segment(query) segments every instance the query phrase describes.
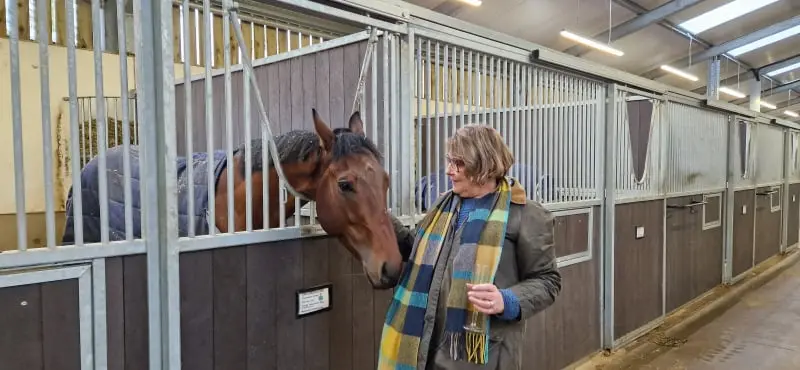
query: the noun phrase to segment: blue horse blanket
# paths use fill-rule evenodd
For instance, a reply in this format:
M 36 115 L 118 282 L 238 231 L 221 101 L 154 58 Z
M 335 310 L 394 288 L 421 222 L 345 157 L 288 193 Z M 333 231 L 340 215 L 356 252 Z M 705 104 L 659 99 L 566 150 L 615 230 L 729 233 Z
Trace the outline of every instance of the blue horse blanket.
M 210 162 L 206 152 L 198 152 L 193 154 L 190 161 L 185 157 L 178 157 L 176 162 L 178 198 L 179 236 L 188 236 L 189 224 L 194 224 L 195 235 L 206 235 L 209 231 L 207 219 L 208 199 L 207 175 L 213 173 L 215 184 L 226 165 L 225 151 L 215 151 Z M 109 237 L 110 241 L 125 240 L 124 158 L 124 145 L 107 149 L 106 161 Z M 85 243 L 101 242 L 100 226 L 100 199 L 98 177 L 100 170 L 96 156 L 82 169 L 81 176 L 83 238 Z M 130 145 L 129 155 L 130 161 L 132 228 L 133 238 L 141 238 L 141 223 L 142 217 L 140 183 L 140 161 L 139 146 Z M 70 245 L 75 243 L 73 204 L 73 188 L 70 188 L 66 205 L 66 223 L 63 238 L 63 245 Z M 188 214 L 189 194 L 189 187 L 194 188 L 194 214 Z M 193 166 L 193 183 L 189 183 L 187 167 Z

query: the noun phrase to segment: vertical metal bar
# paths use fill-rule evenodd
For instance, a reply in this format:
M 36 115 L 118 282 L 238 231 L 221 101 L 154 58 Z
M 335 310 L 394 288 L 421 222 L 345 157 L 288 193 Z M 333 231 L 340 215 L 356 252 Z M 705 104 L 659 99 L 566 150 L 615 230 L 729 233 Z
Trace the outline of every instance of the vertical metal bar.
M 480 113 L 480 117 L 481 124 L 486 125 L 488 124 L 486 117 L 486 80 L 485 75 L 486 69 L 486 54 L 480 53 L 480 65 L 478 79 L 478 88 L 479 92 L 477 104 L 481 111 L 476 110 L 476 114 Z
M 605 124 L 605 155 L 599 159 L 604 162 L 604 184 L 606 196 L 603 203 L 603 211 L 601 232 L 603 243 L 602 277 L 603 299 L 603 327 L 602 344 L 604 349 L 612 349 L 614 340 L 614 244 L 615 222 L 615 194 L 614 175 L 616 163 L 615 156 L 615 125 Z M 616 118 L 616 102 L 617 88 L 616 84 L 609 84 L 607 90 L 608 103 L 607 104 L 605 122 L 614 122 Z
M 724 242 L 722 282 L 726 284 L 730 283 L 732 278 L 733 252 L 733 241 L 734 231 L 733 226 L 735 210 L 734 199 L 735 201 L 735 175 L 738 171 L 735 167 L 735 163 L 734 159 L 737 154 L 737 144 L 735 133 L 737 132 L 738 124 L 735 116 L 730 116 L 728 124 L 726 126 L 727 131 L 726 172 L 726 182 L 724 216 L 725 214 L 724 229 Z
M 262 178 L 262 214 L 263 224 L 262 226 L 264 230 L 268 230 L 270 221 L 270 200 L 269 179 L 270 177 L 269 156 L 271 148 L 268 144 L 268 134 L 267 127 L 261 126 L 261 150 L 262 154 L 261 161 L 263 167 Z
M 390 110 L 389 102 L 390 98 L 389 85 L 391 72 L 389 68 L 389 61 L 390 57 L 389 52 L 389 37 L 385 32 L 382 41 L 382 50 L 383 90 L 383 122 L 390 124 L 384 131 L 383 139 L 384 143 L 384 148 L 389 149 L 390 144 L 389 139 L 391 135 Z M 387 192 L 386 199 L 387 204 L 391 204 L 391 194 Z M 389 162 L 390 171 L 393 169 Z
M 96 368 L 93 353 L 93 336 L 94 332 L 92 324 L 93 309 L 92 294 L 92 284 L 91 269 L 83 273 L 78 279 L 79 340 L 80 354 L 80 362 L 81 370 L 91 370 Z
M 430 202 L 430 198 L 434 195 L 431 194 L 431 183 L 430 181 L 432 172 L 431 167 L 431 153 L 432 149 L 431 144 L 431 109 L 430 105 L 431 89 L 431 65 L 432 61 L 431 55 L 430 40 L 426 39 L 426 74 L 424 84 L 425 84 L 426 108 L 426 145 L 425 147 L 426 169 L 427 174 L 425 174 L 427 182 L 427 194 L 426 204 Z
M 104 258 L 99 258 L 92 261 L 91 273 L 92 281 L 92 314 L 94 347 L 93 355 L 94 361 L 94 365 L 96 369 L 107 369 L 108 365 L 107 346 L 107 313 L 106 304 L 107 300 L 106 291 L 106 264 Z
M 449 61 L 449 45 L 444 43 L 444 53 L 442 63 L 443 67 L 442 68 L 444 72 L 443 77 L 442 83 L 443 87 L 443 114 L 442 114 L 444 122 L 443 123 L 443 134 L 440 136 L 438 133 L 439 140 L 447 140 L 448 136 L 448 130 L 449 122 L 451 118 L 448 114 L 448 79 L 451 69 Z M 439 181 L 438 176 L 437 177 L 437 181 Z
M 186 169 L 188 178 L 187 185 L 188 196 L 187 215 L 195 215 L 194 192 L 194 175 L 192 162 L 193 152 L 193 120 L 192 97 L 192 83 L 190 48 L 190 42 L 184 42 L 183 54 L 187 56 L 184 60 L 183 67 L 184 118 L 186 158 L 189 162 Z M 183 30 L 183 34 L 187 36 L 190 34 L 189 25 L 189 13 L 190 5 L 189 0 L 183 0 Z M 188 220 L 187 225 L 188 230 L 187 234 L 190 238 L 195 236 L 195 223 Z M 118 4 L 118 14 L 120 8 L 125 8 Z M 124 0 L 116 0 L 120 2 L 124 4 Z M 121 38 L 120 45 L 124 42 Z M 126 148 L 126 160 L 128 152 Z M 206 102 L 207 106 L 211 102 Z M 126 198 L 126 208 L 128 203 Z M 119 24 L 125 24 L 118 21 Z M 118 27 L 122 29 L 125 27 Z M 128 185 L 126 180 L 126 187 Z
M 465 72 L 467 75 L 468 80 L 467 81 L 467 119 L 468 124 L 473 124 L 473 109 L 474 105 L 473 96 L 473 70 L 474 72 L 473 63 L 473 53 L 471 50 L 468 55 L 467 68 Z
M 229 9 L 223 6 L 223 55 L 224 78 L 225 112 L 226 163 L 229 165 L 229 169 L 234 168 L 230 165 L 233 164 L 233 137 L 232 108 L 231 65 L 231 57 L 230 18 L 228 17 Z M 227 170 L 227 233 L 234 233 L 234 220 L 235 216 L 233 204 L 234 203 L 233 188 L 234 182 L 232 170 Z M 295 209 L 299 215 L 299 207 Z M 208 175 L 211 176 L 211 170 Z
M 204 31 L 205 73 L 204 85 L 205 99 L 205 117 L 206 139 L 207 160 L 209 164 L 214 163 L 213 142 L 214 121 L 213 118 L 213 84 L 212 71 L 213 57 L 212 53 L 213 49 L 211 33 L 212 31 L 212 22 L 213 14 L 210 7 L 210 0 L 203 0 Z M 208 232 L 211 236 L 216 235 L 216 227 L 215 222 L 216 218 L 214 197 L 216 192 L 216 183 L 210 172 L 207 176 L 207 206 Z
M 790 212 L 789 201 L 789 194 L 791 167 L 791 163 L 790 158 L 792 153 L 791 144 L 791 132 L 787 129 L 783 128 L 783 159 L 783 182 L 780 195 L 781 195 L 781 214 L 782 218 L 781 233 L 781 253 L 785 252 L 788 247 L 788 217 Z
M 245 210 L 245 227 L 248 232 L 253 230 L 252 171 L 252 144 L 251 121 L 251 109 L 250 105 L 251 101 L 250 88 L 250 70 L 247 68 L 242 68 L 243 77 L 242 82 L 243 87 L 244 121 L 245 151 L 245 191 L 246 195 Z M 254 40 L 254 28 L 251 23 L 251 45 L 255 45 Z M 264 161 L 262 164 L 262 173 L 269 173 L 269 169 Z M 250 60 L 255 59 L 254 48 L 251 51 Z M 239 25 L 234 24 L 233 27 L 239 27 Z M 242 48 L 240 47 L 240 54 Z
M 435 47 L 435 62 L 434 73 L 435 103 L 434 107 L 435 121 L 435 147 L 434 151 L 435 157 L 435 171 L 437 179 L 437 184 L 438 186 L 441 167 L 441 149 L 440 142 L 442 141 L 442 137 L 440 133 L 441 119 L 439 109 L 439 105 L 441 100 L 440 87 L 441 89 L 440 78 L 442 61 L 440 51 L 440 46 L 439 42 L 436 42 Z M 440 191 L 442 189 L 436 189 Z
M 413 92 L 414 75 L 413 71 L 414 65 L 414 52 L 415 35 L 412 27 L 408 33 L 407 39 L 400 38 L 400 68 L 399 72 L 400 84 L 400 119 L 399 123 L 400 137 L 402 141 L 402 146 L 401 153 L 413 153 L 413 149 L 412 145 L 413 135 L 412 126 L 408 124 L 413 122 L 411 112 L 411 99 Z M 408 215 L 412 213 L 411 195 L 414 189 L 413 168 L 414 161 L 407 155 L 400 155 L 401 167 L 401 187 L 402 191 L 401 196 L 403 202 L 400 215 Z M 375 66 L 374 52 L 373 54 L 373 66 Z M 377 69 L 373 67 L 373 71 Z
M 548 186 L 548 202 L 555 202 L 555 189 L 561 181 L 557 170 L 555 167 L 553 158 L 555 154 L 555 147 L 554 142 L 558 140 L 556 135 L 557 133 L 555 128 L 557 123 L 556 121 L 557 117 L 555 114 L 555 77 L 553 71 L 546 71 L 547 75 L 546 106 L 547 104 L 547 130 L 545 137 L 554 139 L 547 140 L 546 151 L 547 167 L 551 177 L 550 186 Z
M 494 90 L 495 84 L 495 57 L 491 56 L 490 60 L 489 69 L 489 80 L 488 80 L 490 92 L 490 102 L 489 106 L 491 110 L 490 113 L 491 122 L 491 126 L 495 129 L 499 131 L 498 127 L 496 125 L 496 121 L 495 117 L 497 113 L 497 106 L 495 98 Z
M 75 246 L 83 246 L 82 193 L 82 188 L 80 172 L 83 165 L 81 147 L 83 143 L 81 136 L 83 131 L 79 129 L 79 110 L 77 94 L 76 40 L 75 24 L 70 21 L 66 22 L 68 85 L 70 128 L 70 146 L 72 189 L 72 198 Z M 75 16 L 75 0 L 65 0 L 66 18 L 70 20 Z M 12 58 L 12 98 L 14 89 L 14 58 Z M 22 176 L 22 170 L 16 170 L 16 176 Z M 12 36 L 11 43 L 13 56 L 14 40 Z M 14 141 L 19 144 L 21 149 L 22 141 Z M 15 130 L 17 121 L 15 116 Z M 122 73 L 123 79 L 127 76 Z M 17 74 L 17 87 L 19 83 Z
M 466 90 L 465 75 L 466 71 L 465 60 L 465 52 L 464 48 L 460 48 L 460 58 L 461 66 L 459 69 L 460 79 L 459 77 L 460 85 L 459 91 L 460 93 L 460 111 L 461 117 L 456 129 L 459 127 L 463 127 L 465 123 L 465 113 L 464 111 L 466 103 Z
M 149 370 L 176 369 L 181 368 L 180 330 L 179 253 L 177 241 L 178 224 L 177 199 L 171 195 L 177 193 L 175 137 L 174 74 L 172 15 L 170 2 L 149 2 L 135 0 L 133 4 L 135 42 L 136 65 L 137 117 L 146 124 L 140 127 L 142 136 L 144 169 L 142 182 L 144 191 L 143 198 L 149 200 L 144 215 L 143 229 L 146 233 L 148 304 Z
M 24 159 L 23 136 L 21 102 L 21 94 L 19 44 L 18 9 L 16 3 L 6 2 L 7 17 L 6 21 L 9 40 L 10 62 L 11 98 L 12 108 L 13 134 L 14 168 L 14 179 L 17 231 L 17 247 L 19 251 L 27 250 L 27 234 L 25 192 Z M 73 170 L 73 183 L 76 176 L 77 170 Z M 79 168 L 74 165 L 77 160 L 73 159 L 73 168 Z M 72 131 L 77 131 L 76 127 L 71 127 Z M 74 95 L 70 95 L 71 100 L 74 100 Z M 73 150 L 76 145 L 72 144 Z M 76 234 L 78 229 L 76 223 Z M 71 139 L 71 143 L 76 142 Z M 45 158 L 50 157 L 45 154 Z
M 422 50 L 422 38 L 415 40 L 416 66 L 415 70 L 416 88 L 416 98 L 417 106 L 415 118 L 416 122 L 416 130 L 415 143 L 417 152 L 416 161 L 416 169 L 415 184 L 417 203 L 416 212 L 415 216 L 422 213 L 423 208 L 422 197 L 422 184 L 420 182 L 423 175 L 422 170 L 423 157 L 422 142 L 422 99 L 424 92 L 424 87 L 425 75 L 423 67 Z
M 391 109 L 391 134 L 394 142 L 391 146 L 391 157 L 392 181 L 391 200 L 392 212 L 395 216 L 400 214 L 400 205 L 398 201 L 398 190 L 401 172 L 398 159 L 398 148 L 400 144 L 399 127 L 402 123 L 399 116 L 399 104 L 400 94 L 393 94 Z M 391 59 L 391 91 L 395 92 L 400 91 L 398 57 L 399 59 L 398 51 L 397 36 L 390 33 Z
M 46 228 L 47 248 L 55 248 L 56 243 L 55 234 L 54 189 L 52 150 L 51 118 L 49 76 L 49 66 L 47 32 L 47 8 L 45 0 L 41 0 L 37 2 L 37 10 L 39 57 L 39 68 L 41 83 L 41 97 L 43 146 L 45 190 Z M 17 5 L 8 3 L 7 9 Z M 101 203 L 101 222 L 103 213 L 102 202 Z M 19 89 L 16 94 L 20 94 Z M 17 78 L 19 72 L 17 69 Z M 103 194 L 101 191 L 101 198 Z

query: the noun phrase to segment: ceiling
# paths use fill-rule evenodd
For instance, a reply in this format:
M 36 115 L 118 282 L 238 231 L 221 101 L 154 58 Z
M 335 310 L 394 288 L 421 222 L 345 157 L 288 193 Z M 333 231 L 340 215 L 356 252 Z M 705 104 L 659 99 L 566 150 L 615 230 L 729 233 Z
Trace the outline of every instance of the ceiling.
M 776 105 L 778 110 L 762 106 L 761 111 L 796 120 L 782 113 L 787 109 L 800 113 L 800 82 L 771 91 L 775 87 L 800 80 L 800 67 L 767 79 L 763 73 L 800 62 L 800 32 L 778 41 L 734 57 L 730 53 L 734 48 L 781 32 L 800 31 L 800 0 L 506 0 L 484 0 L 480 6 L 472 6 L 461 0 L 405 0 L 411 3 L 472 23 L 635 74 L 699 93 L 705 93 L 708 59 L 722 51 L 732 58 L 722 57 L 720 63 L 721 86 L 726 86 L 748 95 L 754 74 L 749 70 L 763 68 L 761 80 L 762 101 Z M 694 35 L 678 24 L 727 4 L 743 2 L 772 3 Z M 559 34 L 564 29 L 623 51 L 624 55 L 620 57 L 586 47 Z M 698 81 L 694 82 L 661 70 L 662 63 L 698 76 Z M 720 93 L 720 99 L 744 106 L 748 106 L 748 97 L 743 99 Z M 608 33 L 610 23 L 613 39 L 609 45 Z

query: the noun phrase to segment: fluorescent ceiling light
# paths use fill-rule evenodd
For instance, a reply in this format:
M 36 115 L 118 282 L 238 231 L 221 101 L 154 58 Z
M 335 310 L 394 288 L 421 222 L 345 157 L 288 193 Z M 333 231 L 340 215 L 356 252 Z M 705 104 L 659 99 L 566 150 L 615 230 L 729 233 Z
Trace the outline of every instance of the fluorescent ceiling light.
M 769 109 L 776 109 L 778 108 L 774 105 L 770 103 L 762 101 L 761 103 L 760 101 L 760 105 Z
M 737 98 L 742 98 L 746 97 L 746 95 L 736 90 L 726 87 L 722 87 L 718 89 L 720 92 L 733 96 Z
M 753 42 L 732 50 L 727 53 L 734 57 L 745 53 L 774 43 L 795 35 L 800 34 L 800 25 L 799 25 L 783 31 L 763 38 Z
M 661 68 L 663 70 L 684 78 L 693 81 L 698 81 L 698 77 L 694 75 L 685 72 L 667 65 L 662 65 Z
M 476 6 L 480 6 L 482 4 L 482 0 L 459 0 L 470 5 Z
M 767 73 L 767 76 L 773 77 L 774 76 L 796 69 L 800 68 L 800 62 L 798 62 L 798 63 L 790 65 L 786 67 Z
M 778 1 L 779 0 L 736 0 L 695 17 L 680 24 L 678 26 L 694 34 L 699 33 L 717 26 L 754 11 Z
M 564 37 L 580 43 L 608 53 L 613 55 L 620 56 L 624 55 L 624 52 L 593 40 L 586 38 L 565 30 L 563 30 L 559 33 Z
M 791 111 L 788 110 L 784 111 L 784 114 L 788 115 L 788 116 L 796 118 L 800 117 L 800 115 L 798 113 Z

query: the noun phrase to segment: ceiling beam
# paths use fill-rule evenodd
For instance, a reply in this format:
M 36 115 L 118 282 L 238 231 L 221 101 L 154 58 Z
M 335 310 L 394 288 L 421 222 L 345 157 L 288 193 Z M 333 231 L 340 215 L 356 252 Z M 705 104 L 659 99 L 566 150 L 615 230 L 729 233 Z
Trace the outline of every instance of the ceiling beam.
M 784 92 L 797 88 L 800 88 L 800 79 L 798 79 L 769 89 L 761 90 L 761 98 L 763 98 Z M 743 98 L 731 101 L 730 103 L 739 105 L 745 103 L 749 102 L 749 94 L 748 97 Z
M 699 3 L 705 0 L 673 0 L 654 9 L 638 15 L 631 19 L 611 28 L 611 31 L 607 30 L 592 37 L 597 40 L 608 40 L 610 35 L 610 41 L 615 41 L 665 19 L 665 18 Z M 578 56 L 582 55 L 592 49 L 582 45 L 575 45 L 563 51 L 566 53 Z
M 740 47 L 774 34 L 791 28 L 800 25 L 800 16 L 796 16 L 758 30 L 751 33 L 700 52 L 694 53 L 691 57 L 692 64 L 702 62 L 712 57 L 723 54 Z M 660 69 L 660 67 L 655 67 L 649 71 L 642 74 L 644 78 L 656 79 L 667 74 L 667 72 Z M 671 61 L 668 64 L 680 69 L 689 63 L 690 57 L 685 57 L 680 59 Z
M 800 54 L 772 63 L 763 66 L 752 70 L 747 70 L 737 75 L 731 76 L 720 82 L 720 86 L 729 85 L 741 81 L 750 79 L 752 77 L 750 74 L 756 73 L 760 75 L 766 75 L 769 73 L 800 62 Z M 692 90 L 695 93 L 704 93 L 706 88 L 705 85 Z
M 788 108 L 796 105 L 800 105 L 800 95 L 789 100 L 788 99 L 781 102 L 776 103 L 776 109 L 770 110 L 762 107 L 762 112 L 767 113 L 773 114 L 777 114 Z

